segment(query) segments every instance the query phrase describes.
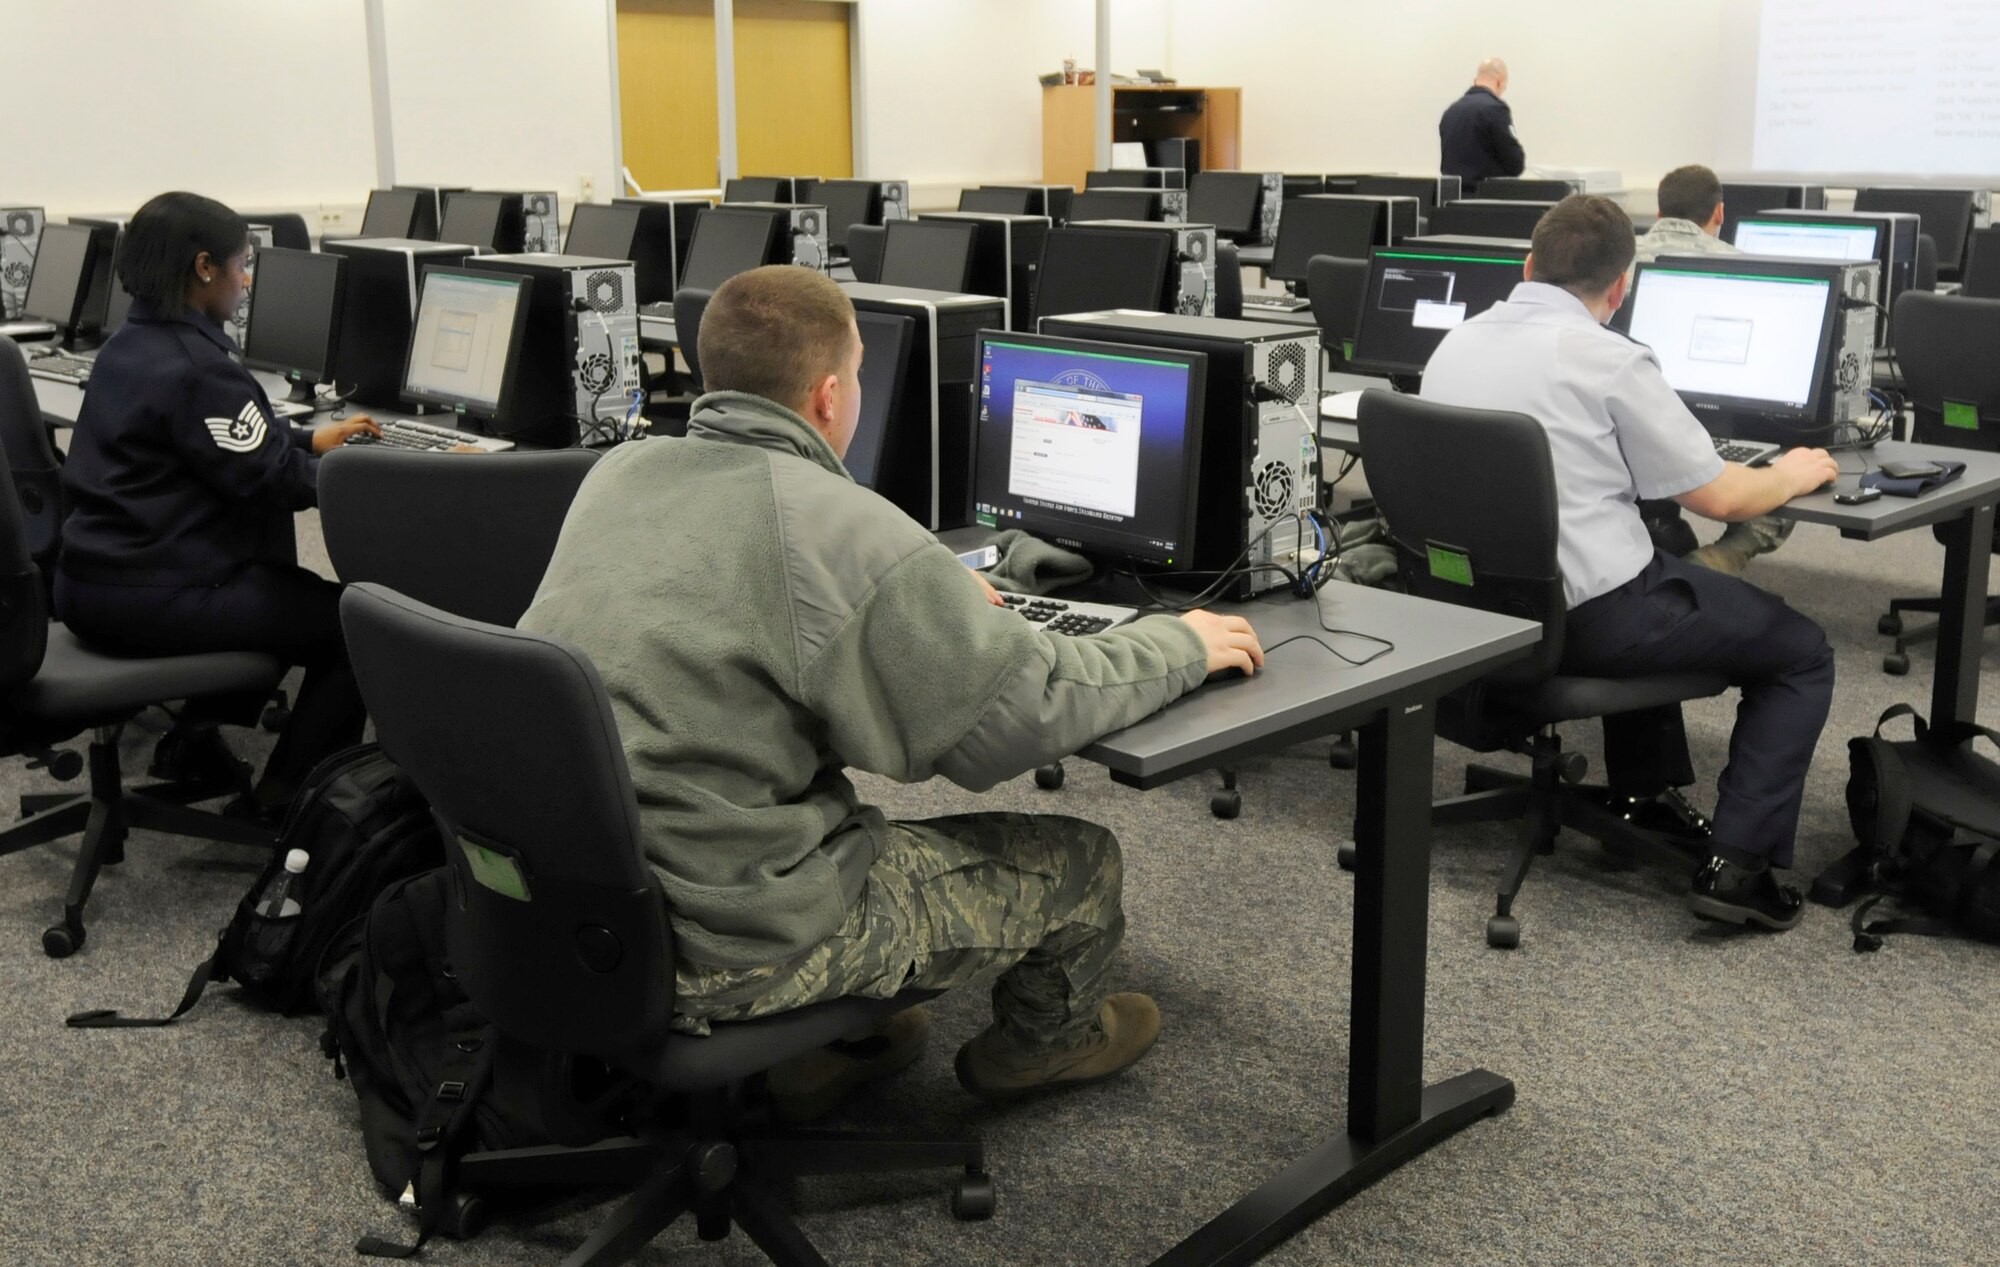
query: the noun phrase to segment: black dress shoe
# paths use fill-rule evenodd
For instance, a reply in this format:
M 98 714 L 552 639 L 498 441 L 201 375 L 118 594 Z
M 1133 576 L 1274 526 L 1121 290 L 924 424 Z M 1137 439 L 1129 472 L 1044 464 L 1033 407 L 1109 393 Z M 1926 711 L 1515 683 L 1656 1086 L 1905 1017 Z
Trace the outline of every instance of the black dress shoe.
M 1654 796 L 1633 796 L 1611 793 L 1606 802 L 1607 808 L 1634 826 L 1682 841 L 1698 843 L 1705 846 L 1712 836 L 1711 822 L 1676 790 L 1668 789 Z
M 1768 868 L 1751 870 L 1712 856 L 1697 872 L 1690 887 L 1689 908 L 1697 917 L 1737 925 L 1754 924 L 1776 931 L 1790 930 L 1801 921 L 1804 906 L 1798 889 L 1780 883 Z
M 191 789 L 205 789 L 210 796 L 248 789 L 250 767 L 236 758 L 215 726 L 196 723 L 171 727 L 157 742 L 149 764 L 148 776 Z

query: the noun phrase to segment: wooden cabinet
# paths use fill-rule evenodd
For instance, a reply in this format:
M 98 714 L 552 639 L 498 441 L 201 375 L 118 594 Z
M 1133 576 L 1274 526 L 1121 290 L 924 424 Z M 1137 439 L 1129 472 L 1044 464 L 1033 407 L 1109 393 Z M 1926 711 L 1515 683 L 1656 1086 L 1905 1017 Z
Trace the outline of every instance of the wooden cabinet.
M 1175 137 L 1194 138 L 1201 142 L 1201 166 L 1206 169 L 1237 169 L 1240 165 L 1241 89 L 1149 85 L 1112 87 L 1112 141 L 1129 142 Z M 1083 187 L 1086 173 L 1096 166 L 1094 146 L 1095 85 L 1058 85 L 1043 87 L 1043 182 Z

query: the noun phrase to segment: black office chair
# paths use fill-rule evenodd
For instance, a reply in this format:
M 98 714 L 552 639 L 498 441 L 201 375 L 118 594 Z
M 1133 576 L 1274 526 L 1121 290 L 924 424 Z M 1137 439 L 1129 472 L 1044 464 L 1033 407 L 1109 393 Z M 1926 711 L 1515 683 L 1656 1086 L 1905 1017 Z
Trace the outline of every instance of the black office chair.
M 1926 233 L 1919 233 L 1915 244 L 1911 289 L 1930 293 L 1936 290 L 1939 279 L 1938 249 L 1934 238 Z
M 1239 247 L 1234 243 L 1217 239 L 1215 247 L 1215 317 L 1234 320 L 1242 318 L 1244 292 Z
M 719 1239 L 738 1226 L 779 1265 L 823 1264 L 772 1188 L 796 1175 L 962 1166 L 952 1208 L 962 1219 L 990 1215 L 994 1196 L 976 1140 L 774 1130 L 759 1122 L 760 1077 L 785 1059 L 863 1031 L 924 996 L 910 991 L 888 1000 L 845 998 L 738 1024 L 714 1024 L 708 1038 L 671 1033 L 675 951 L 659 880 L 641 851 L 638 808 L 607 691 L 587 657 L 563 641 L 454 617 L 373 584 L 347 589 L 341 615 L 356 673 L 383 746 L 427 796 L 446 837 L 467 847 L 448 851 L 451 895 L 445 932 L 449 962 L 472 1003 L 493 1025 L 503 1067 L 599 1066 L 647 1091 L 645 1107 L 612 1124 L 611 1140 L 582 1125 L 552 1146 L 472 1153 L 458 1164 L 460 1188 L 474 1193 L 497 1186 L 621 1186 L 632 1193 L 565 1263 L 593 1267 L 625 1262 L 678 1216 L 692 1209 L 703 1238 Z M 547 1089 L 556 1079 L 542 1077 L 550 1121 L 590 1123 L 589 1107 Z M 504 894 L 478 877 L 495 869 L 521 874 L 527 896 Z M 484 860 L 478 873 L 466 856 L 474 848 Z
M 248 213 L 245 218 L 255 223 L 268 225 L 272 229 L 273 245 L 281 248 L 299 250 L 312 250 L 312 240 L 304 217 L 297 213 L 279 212 L 275 213 Z
M 1914 442 L 2000 453 L 2000 323 L 2000 300 L 1910 291 L 1897 298 L 1893 312 L 1893 333 L 1906 394 L 1912 406 Z M 1937 623 L 1906 630 L 1902 615 L 1911 612 L 1938 613 L 1941 599 L 1934 596 L 1894 598 L 1878 623 L 1878 632 L 1895 638 L 1894 649 L 1883 657 L 1883 671 L 1900 676 L 1909 672 L 1909 647 L 1937 640 Z M 2000 597 L 1988 596 L 1984 624 L 2000 624 Z M 1993 551 L 2000 554 L 2000 528 L 1996 528 Z M 1942 542 L 1941 526 L 1932 530 Z
M 677 346 L 694 381 L 694 391 L 699 394 L 702 378 L 698 355 L 699 326 L 706 307 L 714 292 L 710 290 L 689 287 L 676 291 L 673 302 Z
M 21 512 L 28 556 L 41 573 L 46 597 L 52 602 L 51 588 L 59 549 L 64 504 L 60 478 L 61 462 L 40 407 L 23 353 L 12 339 L 0 339 L 0 443 L 4 449 Z
M 857 281 L 870 284 L 879 283 L 886 240 L 886 226 L 855 225 L 849 228 L 848 247 L 849 263 Z
M 1961 293 L 1968 298 L 2000 299 L 2000 227 L 1986 227 L 1973 230 L 1969 244 L 1969 256 L 1961 284 Z
M 1322 346 L 1330 369 L 1339 370 L 1346 367 L 1363 310 L 1369 265 L 1367 260 L 1325 255 L 1311 257 L 1307 266 L 1307 285 L 1314 318 L 1322 333 Z
M 1651 849 L 1688 862 L 1699 861 L 1668 837 L 1636 826 L 1608 808 L 1606 788 L 1582 786 L 1585 759 L 1562 749 L 1557 723 L 1640 710 L 1719 694 L 1728 684 L 1721 673 L 1676 673 L 1613 680 L 1561 673 L 1567 607 L 1557 557 L 1556 487 L 1548 439 L 1540 424 L 1523 414 L 1452 407 L 1373 389 L 1359 403 L 1360 437 L 1371 488 L 1390 529 L 1407 591 L 1420 597 L 1539 621 L 1543 636 L 1532 656 L 1496 671 L 1439 702 L 1438 734 L 1475 752 L 1512 751 L 1531 757 L 1532 771 L 1526 778 L 1474 765 L 1467 768 L 1466 795 L 1435 804 L 1433 823 L 1445 824 L 1522 818 L 1518 843 L 1486 930 L 1489 945 L 1507 949 L 1519 944 L 1520 930 L 1512 906 L 1536 854 L 1552 851 L 1560 827 L 1570 826 L 1623 855 Z
M 275 689 L 287 666 L 270 656 L 244 652 L 137 658 L 106 655 L 87 646 L 49 614 L 43 581 L 28 549 L 26 528 L 10 472 L 0 472 L 0 755 L 27 755 L 29 768 L 41 768 L 66 781 L 83 772 L 86 762 L 73 752 L 52 747 L 88 730 L 94 733 L 88 749 L 89 790 L 74 794 L 31 794 L 21 797 L 22 821 L 0 832 L 0 857 L 83 831 L 61 921 L 43 931 L 43 949 L 51 958 L 65 958 L 85 943 L 84 908 L 101 868 L 123 862 L 127 833 L 133 828 L 267 847 L 274 843 L 272 832 L 251 823 L 188 807 L 191 802 L 245 789 L 193 783 L 159 783 L 126 790 L 122 782 L 117 741 L 126 722 L 147 708 L 184 700 L 201 702 L 208 716 L 248 725 L 255 720 L 264 698 Z
M 598 460 L 596 451 L 577 449 L 482 456 L 442 454 L 359 446 L 339 449 L 323 459 L 319 479 L 320 514 L 329 558 L 343 582 L 374 581 L 459 616 L 512 627 L 531 603 L 553 553 L 565 517 L 579 486 Z

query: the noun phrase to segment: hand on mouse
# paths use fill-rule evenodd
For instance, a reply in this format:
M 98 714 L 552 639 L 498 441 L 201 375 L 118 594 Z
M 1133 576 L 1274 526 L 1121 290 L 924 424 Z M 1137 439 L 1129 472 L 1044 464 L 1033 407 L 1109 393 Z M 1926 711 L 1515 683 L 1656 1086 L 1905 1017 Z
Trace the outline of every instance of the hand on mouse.
M 1838 462 L 1826 450 L 1815 448 L 1796 448 L 1783 452 L 1769 467 L 1785 480 L 1788 498 L 1806 495 L 1831 484 L 1839 474 Z
M 1207 648 L 1207 672 L 1212 675 L 1232 668 L 1249 675 L 1264 664 L 1264 653 L 1256 634 L 1247 620 L 1240 616 L 1220 615 L 1205 610 L 1197 609 L 1182 614 L 1180 618 L 1194 628 L 1202 638 Z

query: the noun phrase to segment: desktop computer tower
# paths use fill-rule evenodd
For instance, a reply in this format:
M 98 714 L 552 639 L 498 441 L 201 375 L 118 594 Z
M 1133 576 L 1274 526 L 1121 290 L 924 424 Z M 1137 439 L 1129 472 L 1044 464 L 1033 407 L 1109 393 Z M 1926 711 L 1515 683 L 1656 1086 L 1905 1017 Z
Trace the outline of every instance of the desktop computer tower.
M 1048 216 L 955 212 L 925 212 L 923 220 L 962 221 L 1003 228 L 992 236 L 1001 244 L 999 263 L 984 259 L 975 260 L 973 290 L 979 294 L 998 294 L 1008 301 L 1006 329 L 1025 330 L 1032 329 L 1031 302 L 1035 281 L 1050 225 Z M 987 237 L 983 233 L 978 248 L 982 254 L 990 253 Z
M 473 262 L 477 268 L 524 274 L 533 279 L 516 386 L 515 419 L 495 425 L 496 433 L 553 444 L 574 443 L 578 425 L 617 428 L 640 386 L 638 313 L 635 271 L 630 262 L 546 253 L 483 256 Z
M 924 435 L 928 442 L 923 452 L 883 453 L 882 462 L 899 472 L 877 484 L 884 495 L 933 532 L 971 523 L 972 444 L 979 374 L 976 334 L 982 330 L 1003 329 L 1003 299 L 856 282 L 839 283 L 859 311 L 916 317 L 917 335 L 906 373 L 905 419 L 929 419 L 929 426 L 905 427 L 904 435 Z
M 523 252 L 558 254 L 561 249 L 561 224 L 559 195 L 554 191 L 522 192 L 523 230 Z
M 11 320 L 19 318 L 46 214 L 42 207 L 0 207 L 0 319 Z
M 1284 175 L 1280 172 L 1260 172 L 1261 189 L 1259 197 L 1258 229 L 1257 244 L 1264 246 L 1275 246 L 1282 213 Z
M 1202 590 L 1214 575 L 1231 566 L 1279 565 L 1296 573 L 1303 564 L 1301 552 L 1317 539 L 1301 513 L 1318 505 L 1320 472 L 1318 424 L 1320 337 L 1317 331 L 1247 321 L 1119 311 L 1049 318 L 1041 323 L 1041 334 L 1206 353 L 1208 360 L 1192 570 L 1209 576 L 1178 583 Z M 1277 571 L 1244 572 L 1222 595 L 1239 600 L 1287 584 Z
M 363 405 L 402 410 L 401 390 L 422 266 L 463 264 L 472 254 L 466 246 L 410 239 L 356 238 L 322 243 L 322 250 L 348 258 L 334 384 L 337 395 Z
M 1210 225 L 1167 224 L 1144 221 L 1104 220 L 1081 223 L 1078 228 L 1109 228 L 1167 233 L 1173 236 L 1174 246 L 1169 281 L 1171 293 L 1167 298 L 1173 312 L 1182 316 L 1214 317 L 1215 275 L 1214 270 L 1216 230 Z
M 823 273 L 830 269 L 830 247 L 824 206 L 809 204 L 762 202 L 742 202 L 727 204 L 736 207 L 760 207 L 782 211 L 787 215 L 789 245 L 786 259 L 779 261 L 810 268 Z
M 1161 213 L 1161 222 L 1169 224 L 1180 224 L 1185 222 L 1187 213 L 1187 191 L 1178 189 L 1159 190 Z
M 885 224 L 890 221 L 912 218 L 909 182 L 904 180 L 877 182 L 882 206 L 882 219 Z

